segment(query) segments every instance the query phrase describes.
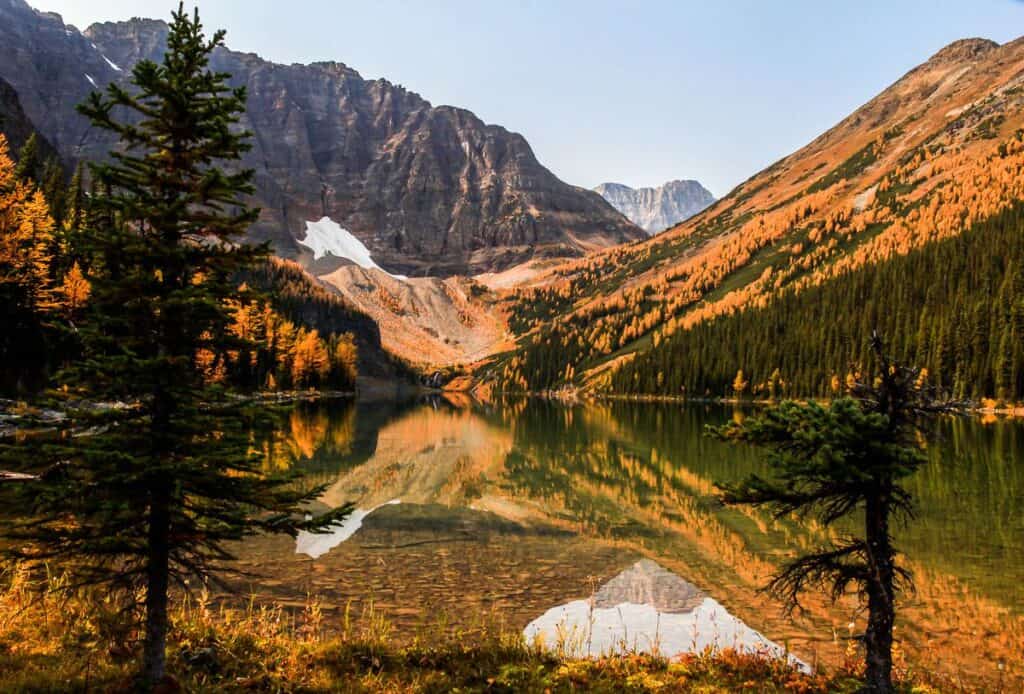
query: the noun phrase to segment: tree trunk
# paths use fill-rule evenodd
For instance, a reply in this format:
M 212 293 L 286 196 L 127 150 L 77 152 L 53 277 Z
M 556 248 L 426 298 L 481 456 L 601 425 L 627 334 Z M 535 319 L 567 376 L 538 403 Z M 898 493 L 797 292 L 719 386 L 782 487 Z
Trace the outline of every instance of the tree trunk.
M 151 503 L 148 535 L 149 547 L 147 570 L 144 659 L 142 680 L 144 691 L 150 691 L 165 674 L 165 655 L 168 624 L 169 552 L 170 501 L 167 485 L 159 486 L 154 490 Z
M 866 536 L 871 574 L 866 586 L 868 597 L 868 623 L 865 635 L 866 661 L 865 690 L 872 693 L 887 694 L 893 692 L 892 677 L 892 662 L 893 628 L 895 616 L 894 597 L 894 551 L 889 533 L 889 495 L 885 492 L 869 495 L 866 505 Z

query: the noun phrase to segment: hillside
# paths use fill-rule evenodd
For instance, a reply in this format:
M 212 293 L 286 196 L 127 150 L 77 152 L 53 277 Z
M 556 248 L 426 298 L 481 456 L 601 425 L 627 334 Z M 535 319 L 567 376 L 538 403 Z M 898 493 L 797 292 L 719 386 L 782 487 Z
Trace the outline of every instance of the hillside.
M 43 161 L 56 156 L 56 152 L 47 140 L 39 134 L 37 130 L 22 108 L 19 97 L 13 87 L 0 77 L 0 133 L 5 136 L 13 154 L 17 154 L 32 134 L 37 134 L 38 158 Z
M 714 196 L 696 180 L 674 180 L 657 187 L 647 187 L 635 189 L 619 183 L 604 183 L 593 189 L 626 217 L 652 235 L 658 233 L 691 217 L 715 202 Z
M 254 240 L 270 240 L 277 254 L 306 263 L 311 254 L 298 242 L 305 238 L 305 223 L 327 217 L 353 233 L 388 271 L 402 274 L 443 276 L 500 270 L 535 257 L 577 257 L 592 250 L 643 237 L 643 233 L 595 193 L 562 182 L 538 162 L 525 138 L 500 126 L 486 124 L 466 109 L 433 105 L 415 93 L 383 79 L 369 80 L 338 62 L 280 65 L 251 54 L 217 49 L 211 67 L 233 74 L 232 83 L 248 87 L 248 110 L 242 124 L 254 133 L 253 148 L 242 162 L 256 170 L 254 203 L 262 208 L 262 217 L 250 234 Z M 132 66 L 141 60 L 162 58 L 168 27 L 163 21 L 141 19 L 93 25 L 83 32 L 64 23 L 57 14 L 37 12 L 22 0 L 0 2 L 0 75 L 15 88 L 25 112 L 67 162 L 102 158 L 113 144 L 73 110 L 89 93 L 112 81 L 124 83 Z
M 294 262 L 272 258 L 268 261 L 249 271 L 242 279 L 267 295 L 274 309 L 296 324 L 317 330 L 322 335 L 351 334 L 357 350 L 358 375 L 376 378 L 387 378 L 413 381 L 413 375 L 409 368 L 382 344 L 381 329 L 373 318 L 344 298 L 324 287 Z
M 502 312 L 493 293 L 471 278 L 454 277 L 444 278 L 429 277 L 400 280 L 378 269 L 346 265 L 319 277 L 322 281 L 358 310 L 371 317 L 378 327 L 381 343 L 385 349 L 423 370 L 473 362 L 509 346 Z
M 1013 206 L 1024 194 L 1024 38 L 1001 46 L 983 39 L 967 39 L 947 46 L 810 144 L 750 178 L 706 211 L 651 239 L 602 252 L 551 269 L 539 286 L 521 290 L 511 302 L 511 325 L 521 337 L 520 350 L 496 361 L 489 374 L 507 388 L 545 389 L 568 384 L 593 388 L 626 387 L 613 373 L 637 355 L 658 354 L 669 337 L 715 317 L 767 304 L 773 297 L 825 284 L 850 272 L 959 234 Z
M 839 390 L 856 364 L 872 363 L 869 342 L 873 330 L 879 330 L 893 355 L 927 369 L 929 380 L 957 398 L 979 400 L 992 396 L 1006 403 L 1024 400 L 1024 205 L 1019 204 L 961 234 L 873 264 L 868 264 L 823 283 L 799 290 L 789 288 L 766 305 L 708 319 L 670 335 L 615 371 L 608 388 L 613 391 L 665 395 L 778 397 L 784 395 L 828 397 Z M 738 371 L 740 375 L 741 393 L 736 392 Z

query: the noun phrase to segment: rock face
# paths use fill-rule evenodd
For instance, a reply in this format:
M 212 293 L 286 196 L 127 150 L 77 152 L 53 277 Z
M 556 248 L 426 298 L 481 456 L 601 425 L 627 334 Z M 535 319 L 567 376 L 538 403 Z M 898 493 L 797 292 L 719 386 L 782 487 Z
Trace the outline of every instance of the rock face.
M 46 139 L 37 132 L 35 127 L 24 112 L 17 94 L 13 87 L 0 77 L 0 132 L 6 137 L 11 155 L 16 158 L 18 152 L 32 134 L 37 133 L 40 160 L 44 160 L 52 156 L 56 156 L 56 152 Z
M 633 222 L 651 234 L 655 234 L 691 217 L 715 202 L 715 197 L 696 180 L 674 180 L 655 188 L 644 188 L 634 189 L 619 183 L 604 183 L 595 188 L 596 192 L 606 199 L 609 203 Z
M 447 106 L 435 107 L 415 93 L 383 80 L 367 80 L 341 63 L 278 65 L 252 54 L 217 50 L 211 67 L 231 73 L 233 83 L 248 87 L 248 109 L 243 124 L 254 133 L 253 146 L 244 163 L 256 170 L 256 202 L 262 209 L 262 218 L 252 231 L 254 239 L 271 241 L 278 255 L 306 260 L 307 251 L 296 242 L 304 237 L 305 222 L 329 217 L 359 238 L 383 267 L 392 272 L 411 275 L 467 274 L 505 268 L 533 257 L 577 256 L 588 250 L 640 238 L 643 233 L 596 194 L 562 182 L 538 162 L 525 138 L 498 126 L 485 124 L 469 111 Z M 91 129 L 73 109 L 90 91 L 111 81 L 126 81 L 130 68 L 141 59 L 161 59 L 168 29 L 164 22 L 144 19 L 94 25 L 83 32 L 64 24 L 58 15 L 36 12 L 21 0 L 0 0 L 0 74 L 16 88 L 26 113 L 67 160 L 102 158 L 112 143 Z

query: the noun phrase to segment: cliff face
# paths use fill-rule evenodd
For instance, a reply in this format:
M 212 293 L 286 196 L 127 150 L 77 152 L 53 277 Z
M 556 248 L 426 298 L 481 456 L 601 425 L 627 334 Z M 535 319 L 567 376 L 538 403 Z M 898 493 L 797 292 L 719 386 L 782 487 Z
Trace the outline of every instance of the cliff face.
M 12 156 L 16 158 L 19 151 L 33 133 L 37 134 L 39 158 L 45 160 L 52 156 L 56 156 L 56 151 L 44 137 L 40 136 L 34 125 L 24 112 L 17 94 L 13 87 L 0 77 L 0 132 L 5 136 Z
M 648 187 L 636 189 L 617 183 L 603 183 L 594 190 L 603 197 L 614 207 L 632 221 L 650 234 L 657 233 L 687 219 L 716 202 L 714 196 L 696 180 L 674 180 L 655 188 Z
M 533 257 L 579 255 L 586 251 L 642 237 L 642 232 L 594 193 L 563 183 L 537 161 L 526 139 L 499 126 L 485 124 L 469 111 L 445 106 L 435 107 L 415 93 L 383 80 L 366 80 L 344 64 L 279 65 L 245 53 L 218 49 L 211 67 L 231 73 L 233 83 L 247 86 L 249 99 L 244 125 L 254 133 L 253 148 L 243 163 L 257 171 L 255 203 L 263 209 L 261 220 L 252 231 L 255 240 L 270 240 L 279 255 L 307 260 L 307 251 L 297 242 L 304 237 L 305 222 L 327 216 L 358 237 L 386 270 L 409 275 L 467 274 L 505 268 Z M 90 91 L 111 81 L 125 81 L 132 66 L 141 59 L 161 59 L 168 27 L 161 21 L 139 20 L 94 25 L 82 33 L 64 24 L 58 16 L 36 12 L 21 0 L 0 0 L 0 75 L 9 80 L 21 96 L 26 113 L 68 160 L 102 157 L 112 144 L 102 133 L 93 132 L 73 108 Z

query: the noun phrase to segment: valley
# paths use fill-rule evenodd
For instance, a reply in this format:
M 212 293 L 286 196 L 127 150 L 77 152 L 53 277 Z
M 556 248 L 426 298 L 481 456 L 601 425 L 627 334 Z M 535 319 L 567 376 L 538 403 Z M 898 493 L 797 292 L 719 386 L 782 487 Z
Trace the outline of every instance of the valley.
M 425 4 L 326 6 L 294 37 L 295 6 L 269 34 L 248 15 L 278 10 L 263 3 L 227 12 L 242 32 L 209 31 L 186 4 L 159 20 L 65 7 L 83 26 L 22 0 L 0 0 L 0 689 L 5 691 L 730 692 L 1003 692 L 1024 686 L 1023 596 L 1024 380 L 1024 37 L 1008 39 L 998 17 L 1024 9 L 989 6 L 958 23 L 939 12 L 933 25 L 892 6 L 864 8 L 871 32 L 833 7 L 819 10 L 862 42 L 859 52 L 792 29 L 820 20 L 781 6 L 749 12 L 654 2 L 640 9 Z M 864 53 L 887 34 L 889 15 L 899 15 L 907 42 Z M 999 39 L 958 38 L 977 19 Z

